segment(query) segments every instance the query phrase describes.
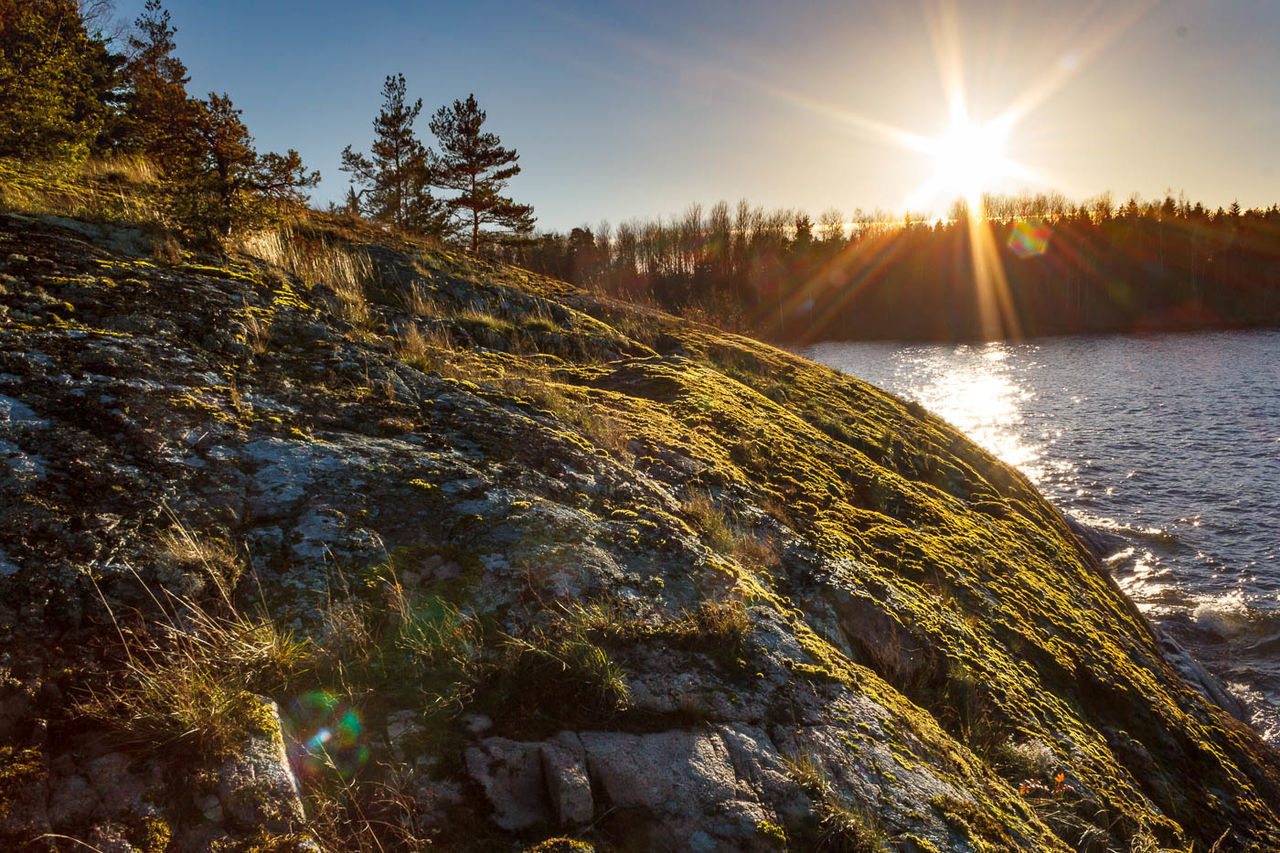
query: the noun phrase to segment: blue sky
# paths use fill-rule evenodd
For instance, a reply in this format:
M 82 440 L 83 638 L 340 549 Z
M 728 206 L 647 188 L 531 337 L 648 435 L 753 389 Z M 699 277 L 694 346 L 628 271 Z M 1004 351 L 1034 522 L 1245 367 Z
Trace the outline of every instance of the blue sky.
M 514 197 L 533 204 L 543 229 L 677 213 L 692 201 L 738 200 L 809 210 L 929 207 L 917 194 L 935 169 L 931 157 L 901 143 L 901 132 L 936 138 L 950 125 L 948 79 L 959 80 L 973 121 L 992 120 L 1023 100 L 1029 105 L 1012 126 L 1005 150 L 1029 169 L 991 189 L 1058 189 L 1077 199 L 1110 189 L 1118 198 L 1182 193 L 1210 204 L 1268 205 L 1280 200 L 1280 100 L 1272 91 L 1280 75 L 1280 3 L 1241 0 L 1146 2 L 787 2 L 724 0 L 672 2 L 372 2 L 359 7 L 334 0 L 169 0 L 181 56 L 191 70 L 191 92 L 226 91 L 242 109 L 261 150 L 295 148 L 325 177 L 315 200 L 339 199 L 347 186 L 337 161 L 344 144 L 367 150 L 383 77 L 401 71 L 425 108 L 419 131 L 429 143 L 426 116 L 439 105 L 474 92 L 495 132 L 520 152 L 524 171 L 510 186 Z M 131 21 L 143 0 L 118 0 L 118 17 Z

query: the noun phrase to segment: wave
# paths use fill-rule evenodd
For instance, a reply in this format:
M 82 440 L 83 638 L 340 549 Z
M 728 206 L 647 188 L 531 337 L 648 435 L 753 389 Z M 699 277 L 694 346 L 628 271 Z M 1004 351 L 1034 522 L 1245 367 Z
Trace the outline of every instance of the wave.
M 1190 547 L 1178 533 L 1163 528 L 1142 526 L 1088 513 L 1076 508 L 1069 510 L 1072 519 L 1091 534 L 1094 539 L 1111 540 L 1118 550 L 1122 549 L 1127 542 L 1135 540 L 1161 546 L 1170 551 L 1185 551 Z
M 1241 589 L 1221 595 L 1208 595 L 1198 596 L 1190 617 L 1200 630 L 1211 631 L 1223 640 L 1235 642 L 1251 652 L 1272 652 L 1280 649 L 1280 611 L 1256 607 Z

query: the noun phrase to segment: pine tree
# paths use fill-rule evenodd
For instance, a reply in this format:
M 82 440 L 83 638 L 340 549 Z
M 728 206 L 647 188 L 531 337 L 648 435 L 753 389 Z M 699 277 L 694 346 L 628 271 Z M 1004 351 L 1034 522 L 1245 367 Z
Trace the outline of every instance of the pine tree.
M 383 105 L 373 124 L 375 137 L 369 156 L 356 152 L 349 144 L 342 152 L 342 170 L 351 175 L 352 186 L 351 192 L 361 211 L 375 219 L 392 223 L 404 229 L 426 233 L 438 233 L 443 225 L 443 211 L 431 193 L 430 152 L 415 135 L 413 126 L 422 109 L 421 99 L 407 103 L 407 86 L 403 74 L 386 76 L 383 88 Z
M 128 39 L 129 59 L 125 67 L 125 75 L 130 88 L 128 108 L 118 132 L 123 149 L 140 151 L 153 157 L 166 168 L 193 155 L 190 146 L 198 113 L 197 104 L 188 97 L 186 86 L 190 79 L 184 64 L 176 55 L 175 29 L 172 25 L 170 15 L 159 0 L 148 0 L 134 25 L 135 31 Z
M 195 102 L 188 156 L 175 167 L 177 216 L 189 230 L 202 231 L 211 236 L 227 233 L 234 229 L 259 225 L 270 216 L 272 203 L 297 204 L 306 200 L 303 190 L 319 183 L 319 172 L 306 172 L 298 152 L 258 154 L 240 112 L 226 94 L 211 93 L 206 101 Z
M 0 156 L 73 160 L 83 159 L 103 127 L 108 108 L 99 89 L 108 86 L 98 78 L 109 74 L 109 54 L 103 41 L 88 34 L 75 0 L 0 0 L 0 117 Z
M 441 107 L 431 120 L 430 127 L 440 146 L 440 154 L 435 163 L 435 185 L 460 193 L 454 198 L 446 201 L 473 254 L 478 252 L 482 243 L 491 241 L 505 233 L 526 233 L 532 230 L 534 222 L 532 206 L 519 204 L 501 194 L 509 179 L 520 173 L 517 151 L 501 147 L 497 135 L 480 130 L 487 116 L 479 107 L 473 94 L 464 101 L 455 100 L 451 106 Z M 499 231 L 484 231 L 486 225 L 498 226 Z

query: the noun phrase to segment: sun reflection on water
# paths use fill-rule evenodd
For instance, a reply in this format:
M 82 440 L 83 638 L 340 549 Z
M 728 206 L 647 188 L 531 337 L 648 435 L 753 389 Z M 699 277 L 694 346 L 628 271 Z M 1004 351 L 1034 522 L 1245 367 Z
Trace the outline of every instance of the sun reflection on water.
M 1045 474 L 1040 449 L 1020 437 L 1024 406 L 1035 397 L 1034 392 L 1019 384 L 1006 361 L 1011 354 L 1009 344 L 992 343 L 977 346 L 960 346 L 951 353 L 935 348 L 923 349 L 906 360 L 902 368 L 918 376 L 912 396 L 928 409 L 948 421 L 973 440 L 1003 461 L 1018 468 L 1037 483 Z

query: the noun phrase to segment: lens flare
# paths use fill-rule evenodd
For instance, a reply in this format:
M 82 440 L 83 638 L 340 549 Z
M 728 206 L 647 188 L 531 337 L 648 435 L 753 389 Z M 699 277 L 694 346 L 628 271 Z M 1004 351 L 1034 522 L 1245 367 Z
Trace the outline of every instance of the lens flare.
M 290 751 L 290 759 L 295 771 L 303 775 L 314 776 L 335 772 L 345 779 L 351 777 L 369 758 L 370 750 L 363 737 L 364 729 L 359 712 L 328 691 L 315 691 L 301 695 L 290 702 L 284 715 L 287 726 L 294 735 L 294 744 Z
M 1017 257 L 1026 258 L 1043 255 L 1047 250 L 1050 237 L 1050 230 L 1045 224 L 1024 220 L 1019 220 L 1012 225 L 1007 242 L 1009 248 Z

